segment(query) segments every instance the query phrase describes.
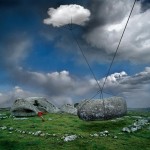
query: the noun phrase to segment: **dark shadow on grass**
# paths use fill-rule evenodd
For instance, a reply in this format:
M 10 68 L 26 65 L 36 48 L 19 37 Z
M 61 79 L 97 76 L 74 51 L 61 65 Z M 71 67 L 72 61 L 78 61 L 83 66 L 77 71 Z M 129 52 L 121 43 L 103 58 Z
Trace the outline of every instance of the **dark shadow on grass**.
M 13 141 L 2 140 L 1 142 L 0 140 L 0 150 L 13 150 L 17 149 L 18 143 L 19 145 L 19 142 Z
M 32 150 L 32 147 L 37 147 L 38 149 L 38 143 L 39 145 L 38 141 L 30 141 L 24 142 L 16 141 L 2 140 L 0 142 L 0 150 L 24 150 L 29 148 L 29 146 Z
M 107 121 L 95 121 L 83 122 L 82 125 L 81 123 L 79 127 L 82 131 L 86 132 L 93 131 L 97 131 L 110 130 L 114 130 L 119 129 L 127 125 L 126 121 L 124 120 L 115 122 Z

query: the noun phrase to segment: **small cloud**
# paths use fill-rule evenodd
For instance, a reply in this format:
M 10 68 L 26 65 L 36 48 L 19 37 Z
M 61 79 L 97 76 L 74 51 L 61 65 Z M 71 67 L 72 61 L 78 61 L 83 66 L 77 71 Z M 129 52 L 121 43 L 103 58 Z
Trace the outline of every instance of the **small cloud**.
M 22 93 L 23 91 L 19 86 L 15 86 L 15 88 L 14 88 L 16 93 Z
M 69 5 L 62 5 L 56 9 L 52 8 L 49 8 L 48 12 L 49 18 L 45 19 L 44 18 L 44 23 L 48 25 L 53 25 L 54 27 L 58 27 L 66 25 L 71 23 L 71 19 L 72 19 L 72 23 L 77 25 L 81 25 L 81 26 L 85 25 L 85 22 L 89 20 L 90 14 L 91 14 L 89 10 L 79 5 L 73 4 Z

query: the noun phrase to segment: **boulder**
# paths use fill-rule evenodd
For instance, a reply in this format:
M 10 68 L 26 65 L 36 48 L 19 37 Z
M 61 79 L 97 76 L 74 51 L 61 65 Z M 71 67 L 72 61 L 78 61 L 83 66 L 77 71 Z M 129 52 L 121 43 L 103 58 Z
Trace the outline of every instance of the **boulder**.
M 93 100 L 85 100 L 80 102 L 77 108 L 77 114 L 80 119 L 88 121 L 97 120 L 103 120 L 110 119 L 123 116 L 127 113 L 127 108 L 126 101 L 121 97 L 111 97 L 109 98 Z
M 55 106 L 46 100 L 46 98 L 42 97 L 29 97 L 25 99 L 25 100 L 29 102 L 33 105 L 40 111 L 44 112 L 55 113 L 59 112 L 59 109 Z
M 72 105 L 70 104 L 67 104 L 63 105 L 60 109 L 61 112 L 69 113 L 70 114 L 77 115 L 77 109 Z
M 11 110 L 11 115 L 18 117 L 30 116 L 34 116 L 37 115 L 38 109 L 33 105 L 29 102 L 23 99 L 19 98 L 20 99 L 15 100 L 14 105 L 13 103 L 13 107 L 12 105 L 10 112 Z
M 11 113 L 13 116 L 20 117 L 32 116 L 36 116 L 39 111 L 52 113 L 56 113 L 59 112 L 59 109 L 45 99 L 46 98 L 40 97 L 29 97 L 25 99 L 18 98 L 20 99 L 15 100 L 15 101 L 12 107 L 11 108 Z

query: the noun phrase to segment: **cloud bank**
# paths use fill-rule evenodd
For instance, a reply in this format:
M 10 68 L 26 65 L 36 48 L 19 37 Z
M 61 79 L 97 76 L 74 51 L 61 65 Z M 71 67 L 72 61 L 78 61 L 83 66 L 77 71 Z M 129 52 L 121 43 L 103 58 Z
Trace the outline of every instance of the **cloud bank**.
M 72 5 L 62 5 L 59 7 L 55 9 L 53 8 L 49 8 L 48 12 L 49 18 L 45 19 L 44 18 L 44 23 L 48 25 L 53 25 L 55 27 L 59 27 L 73 23 L 71 24 L 74 24 L 84 26 L 85 24 L 89 19 L 90 15 L 90 11 L 87 9 L 86 9 L 82 6 L 74 4 L 70 4 Z
M 99 49 L 99 51 L 103 51 L 106 55 L 113 55 L 115 51 L 122 33 L 124 28 L 132 6 L 134 1 L 132 0 L 128 0 L 124 1 L 116 0 L 108 1 L 110 0 L 101 1 L 97 1 L 95 0 L 91 2 L 91 14 L 94 16 L 91 16 L 91 20 L 88 27 L 89 31 L 85 33 L 84 37 L 86 40 L 90 45 Z M 149 19 L 150 17 L 150 9 L 146 9 L 144 12 L 142 8 L 142 3 L 141 1 L 137 1 L 136 3 L 131 17 L 126 30 L 120 46 L 117 57 L 116 59 L 125 60 L 129 60 L 132 62 L 136 63 L 140 62 L 146 63 L 150 62 L 150 29 L 149 31 L 150 23 Z M 99 20 L 101 21 L 96 21 Z

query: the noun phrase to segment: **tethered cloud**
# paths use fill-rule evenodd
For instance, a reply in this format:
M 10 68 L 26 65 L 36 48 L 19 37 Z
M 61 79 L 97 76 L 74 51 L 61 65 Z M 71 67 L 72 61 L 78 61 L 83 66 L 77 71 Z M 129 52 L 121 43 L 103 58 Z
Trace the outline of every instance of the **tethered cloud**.
M 49 18 L 45 19 L 44 18 L 44 23 L 49 25 L 53 25 L 54 27 L 58 27 L 66 25 L 71 23 L 71 19 L 72 19 L 72 23 L 78 25 L 84 26 L 87 21 L 89 20 L 90 14 L 91 14 L 89 10 L 79 5 L 73 4 L 69 5 L 62 5 L 56 9 L 52 8 L 49 8 L 48 12 Z

